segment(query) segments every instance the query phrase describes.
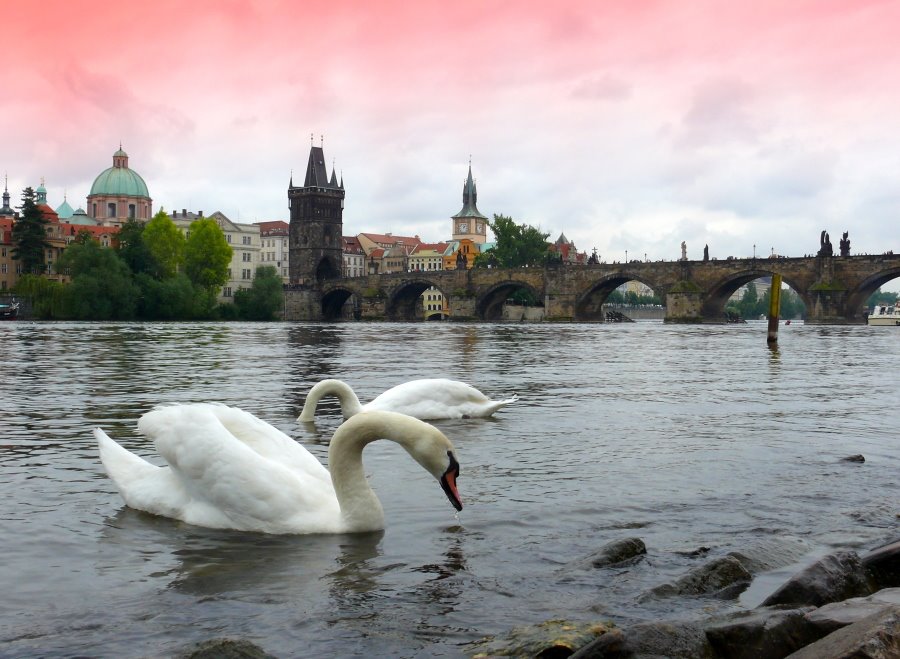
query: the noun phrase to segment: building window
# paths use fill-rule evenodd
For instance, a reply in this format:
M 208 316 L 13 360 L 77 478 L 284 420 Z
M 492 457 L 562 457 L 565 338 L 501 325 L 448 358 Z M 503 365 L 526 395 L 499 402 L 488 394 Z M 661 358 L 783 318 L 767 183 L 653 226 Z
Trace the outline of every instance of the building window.
M 242 255 L 242 260 L 245 262 L 249 262 L 251 261 L 251 257 L 252 255 L 248 252 L 244 252 Z
M 242 239 L 242 243 L 245 245 L 250 245 L 251 243 L 251 237 L 249 236 L 243 236 Z
M 128 209 L 128 218 L 131 219 L 136 219 L 136 208 L 135 204 L 129 204 Z
M 232 242 L 231 240 L 232 236 L 230 234 L 226 234 L 226 242 L 230 244 Z
M 242 272 L 242 279 L 247 280 L 251 279 L 251 270 L 247 269 L 243 269 Z
M 223 290 L 223 297 L 232 297 L 232 288 L 230 287 L 224 287 Z
M 116 217 L 116 204 L 111 202 L 107 204 L 107 217 L 112 218 Z

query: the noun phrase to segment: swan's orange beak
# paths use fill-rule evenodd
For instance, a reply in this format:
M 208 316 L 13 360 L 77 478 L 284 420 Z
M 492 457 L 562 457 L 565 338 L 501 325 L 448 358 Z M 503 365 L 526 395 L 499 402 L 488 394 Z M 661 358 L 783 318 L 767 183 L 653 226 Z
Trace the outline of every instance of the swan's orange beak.
M 459 465 L 451 451 L 447 451 L 451 463 L 440 479 L 441 486 L 451 503 L 457 511 L 461 511 L 463 507 L 456 485 L 456 480 L 459 474 L 460 469 Z

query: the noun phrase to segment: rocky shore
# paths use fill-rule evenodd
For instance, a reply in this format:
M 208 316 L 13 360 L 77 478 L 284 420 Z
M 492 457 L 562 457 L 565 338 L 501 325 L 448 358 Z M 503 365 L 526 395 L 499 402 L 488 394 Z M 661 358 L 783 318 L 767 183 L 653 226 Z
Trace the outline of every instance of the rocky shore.
M 512 630 L 506 637 L 485 639 L 469 647 L 467 653 L 477 659 L 500 656 L 588 659 L 781 659 L 900 659 L 900 538 L 859 555 L 856 551 L 841 551 L 822 557 L 795 574 L 753 609 L 701 619 L 647 621 L 620 628 L 610 622 L 574 623 L 558 620 Z M 722 599 L 736 599 L 758 573 L 767 567 L 764 560 L 739 552 L 732 552 L 725 556 L 711 559 L 674 581 L 652 589 L 645 597 L 704 597 Z M 612 542 L 574 565 L 583 568 L 604 569 L 639 562 L 647 552 L 640 538 L 629 538 Z

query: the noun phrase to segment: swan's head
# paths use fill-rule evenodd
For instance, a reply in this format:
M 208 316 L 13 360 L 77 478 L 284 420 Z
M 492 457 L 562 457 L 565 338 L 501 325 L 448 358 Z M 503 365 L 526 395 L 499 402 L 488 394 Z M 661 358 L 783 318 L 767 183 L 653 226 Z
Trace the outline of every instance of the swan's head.
M 450 440 L 437 429 L 429 424 L 422 422 L 423 430 L 423 436 L 414 442 L 407 449 L 415 460 L 438 480 L 451 503 L 457 511 L 462 510 L 463 505 L 458 491 L 456 482 L 461 468 L 455 457 L 455 450 Z

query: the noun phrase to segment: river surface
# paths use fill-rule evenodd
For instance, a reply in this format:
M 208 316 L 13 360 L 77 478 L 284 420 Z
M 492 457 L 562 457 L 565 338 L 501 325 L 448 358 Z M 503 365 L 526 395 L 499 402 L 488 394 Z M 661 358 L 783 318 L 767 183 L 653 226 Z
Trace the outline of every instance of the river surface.
M 687 617 L 754 606 L 801 564 L 834 549 L 867 549 L 898 533 L 900 490 L 900 328 L 781 326 L 778 351 L 767 348 L 765 323 L 719 326 L 676 326 L 659 323 L 526 325 L 454 324 L 121 324 L 12 322 L 0 325 L 0 593 L 0 657 L 171 656 L 196 642 L 225 637 L 247 639 L 275 656 L 460 657 L 473 640 L 553 618 L 628 622 L 666 617 Z M 296 422 L 307 390 L 321 378 L 338 377 L 353 385 L 363 402 L 403 381 L 434 375 L 466 380 L 494 398 L 517 392 L 521 400 L 488 419 L 435 422 L 456 445 L 464 510 L 457 516 L 436 482 L 392 442 L 376 442 L 365 450 L 366 471 L 386 510 L 385 532 L 334 536 L 274 536 L 199 528 L 127 509 L 100 463 L 90 430 L 98 425 L 131 450 L 155 461 L 153 447 L 136 433 L 136 419 L 157 403 L 215 401 L 244 408 L 285 431 L 326 463 L 328 439 L 341 422 L 336 401 L 323 401 L 315 427 Z M 767 555 L 779 568 L 758 577 L 738 600 L 647 598 L 647 590 L 677 578 L 707 559 L 740 549 Z M 626 568 L 586 569 L 576 563 L 609 541 L 639 536 L 649 548 L 646 558 Z M 864 454 L 864 464 L 841 461 L 851 454 Z

